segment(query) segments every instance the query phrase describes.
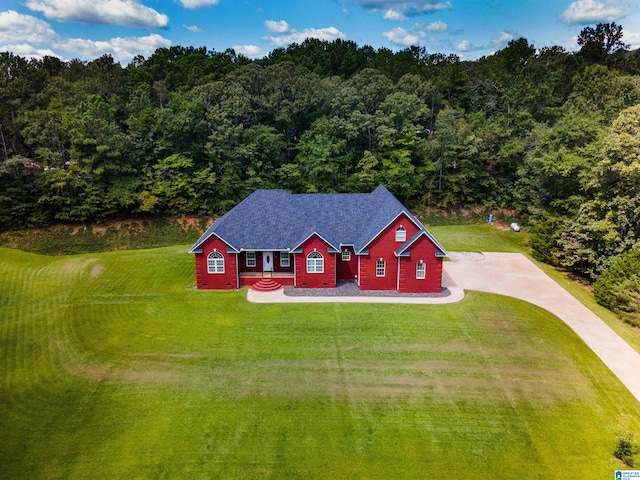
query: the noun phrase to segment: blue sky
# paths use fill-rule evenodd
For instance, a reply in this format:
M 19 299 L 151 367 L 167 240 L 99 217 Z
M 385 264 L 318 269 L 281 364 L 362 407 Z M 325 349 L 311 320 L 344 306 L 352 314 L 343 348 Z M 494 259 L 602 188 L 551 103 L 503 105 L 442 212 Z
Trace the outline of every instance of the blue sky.
M 625 33 L 624 41 L 633 48 L 640 48 L 640 0 L 242 0 L 1 0 L 0 5 L 0 51 L 9 51 L 25 57 L 51 55 L 67 60 L 74 59 L 91 60 L 108 53 L 124 66 L 137 54 L 148 58 L 157 48 L 175 45 L 201 47 L 221 51 L 231 48 L 252 58 L 260 58 L 272 50 L 311 37 L 329 40 L 342 39 L 355 41 L 360 46 L 386 47 L 396 51 L 411 45 L 425 46 L 430 53 L 458 54 L 462 59 L 476 59 L 501 49 L 512 39 L 523 37 L 538 48 L 559 45 L 570 51 L 577 50 L 576 37 L 584 26 L 613 21 L 622 25 Z

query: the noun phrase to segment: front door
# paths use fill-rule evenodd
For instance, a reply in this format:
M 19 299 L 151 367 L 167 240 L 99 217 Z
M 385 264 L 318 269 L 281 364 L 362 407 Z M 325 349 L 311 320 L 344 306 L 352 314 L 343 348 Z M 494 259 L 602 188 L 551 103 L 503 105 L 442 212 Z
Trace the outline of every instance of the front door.
M 263 252 L 263 272 L 273 272 L 273 252 Z

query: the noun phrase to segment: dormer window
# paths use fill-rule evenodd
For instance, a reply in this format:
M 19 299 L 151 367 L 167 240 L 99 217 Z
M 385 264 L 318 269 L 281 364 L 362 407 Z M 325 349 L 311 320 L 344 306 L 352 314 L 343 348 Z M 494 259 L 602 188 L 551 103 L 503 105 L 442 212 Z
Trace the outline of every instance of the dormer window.
M 406 231 L 404 227 L 400 226 L 396 231 L 395 238 L 396 242 L 406 242 Z

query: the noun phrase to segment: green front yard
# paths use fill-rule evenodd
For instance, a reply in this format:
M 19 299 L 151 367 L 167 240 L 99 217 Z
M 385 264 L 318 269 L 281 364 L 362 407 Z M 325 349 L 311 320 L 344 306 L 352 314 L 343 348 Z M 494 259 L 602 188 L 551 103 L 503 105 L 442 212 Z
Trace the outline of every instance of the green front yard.
M 537 307 L 510 298 L 470 292 L 462 303 L 443 306 L 358 305 L 259 305 L 246 303 L 245 292 L 205 292 L 194 290 L 193 258 L 184 246 L 151 250 L 116 252 L 65 257 L 44 257 L 0 248 L 0 476 L 4 478 L 305 478 L 563 478 L 608 479 L 621 464 L 613 456 L 617 433 L 640 430 L 638 403 L 564 323 Z M 456 233 L 447 226 L 431 229 L 447 248 L 461 249 L 452 244 Z

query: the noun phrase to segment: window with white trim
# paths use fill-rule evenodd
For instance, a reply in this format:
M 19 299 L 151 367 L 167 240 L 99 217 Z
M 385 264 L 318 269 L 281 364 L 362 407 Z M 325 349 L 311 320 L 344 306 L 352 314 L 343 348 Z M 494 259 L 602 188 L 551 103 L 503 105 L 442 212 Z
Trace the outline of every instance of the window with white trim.
M 288 252 L 281 252 L 280 255 L 280 266 L 283 267 L 289 267 L 290 265 L 290 253 Z
M 379 277 L 384 277 L 385 275 L 386 266 L 386 262 L 381 259 L 376 262 L 376 276 Z
M 311 252 L 307 257 L 307 273 L 324 273 L 324 258 L 322 254 L 318 252 Z
M 351 251 L 347 250 L 343 250 L 342 253 L 342 261 L 350 261 L 351 259 Z
M 406 240 L 406 232 L 405 228 L 401 226 L 396 230 L 395 237 L 396 242 L 405 242 Z
M 421 261 L 416 264 L 416 279 L 425 279 L 426 277 L 426 264 Z
M 256 267 L 256 252 L 246 252 L 246 266 L 249 267 Z
M 207 270 L 209 274 L 215 274 L 224 273 L 224 258 L 222 254 L 218 252 L 211 252 L 207 258 Z

